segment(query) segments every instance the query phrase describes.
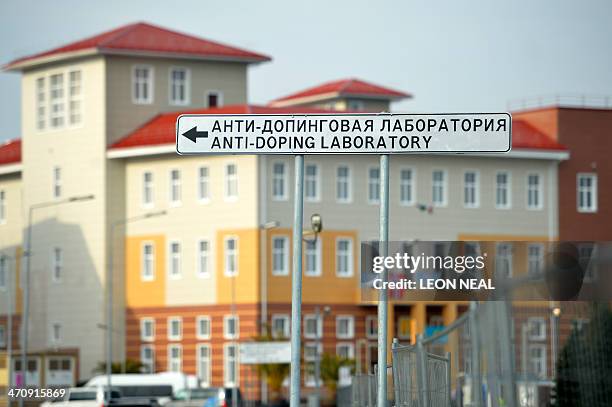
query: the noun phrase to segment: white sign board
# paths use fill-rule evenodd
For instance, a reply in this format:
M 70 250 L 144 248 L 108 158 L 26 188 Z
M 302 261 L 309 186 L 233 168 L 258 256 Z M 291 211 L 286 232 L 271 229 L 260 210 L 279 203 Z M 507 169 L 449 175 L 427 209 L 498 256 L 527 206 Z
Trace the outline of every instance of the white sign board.
M 407 114 L 381 114 L 322 114 L 306 115 L 302 114 L 264 115 L 198 115 L 186 114 L 178 117 L 176 127 L 176 146 L 178 154 L 395 154 L 418 153 L 459 153 L 482 152 L 501 153 L 510 151 L 512 118 L 509 113 Z
M 291 360 L 291 342 L 246 342 L 240 344 L 240 364 L 264 364 L 268 363 L 273 364 L 288 364 Z

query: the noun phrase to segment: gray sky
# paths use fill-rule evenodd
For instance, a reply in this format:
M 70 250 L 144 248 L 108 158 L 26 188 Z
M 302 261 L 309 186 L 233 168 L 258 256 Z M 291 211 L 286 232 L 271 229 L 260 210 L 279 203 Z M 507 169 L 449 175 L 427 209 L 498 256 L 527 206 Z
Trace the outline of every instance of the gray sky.
M 357 77 L 413 93 L 416 98 L 395 104 L 394 111 L 440 112 L 505 110 L 508 101 L 554 94 L 612 95 L 612 2 L 608 0 L 594 1 L 558 0 L 478 0 L 468 1 L 442 0 L 434 2 L 401 1 L 250 1 L 139 1 L 133 0 L 61 1 L 3 0 L 0 4 L 0 63 L 57 46 L 131 22 L 145 21 L 264 53 L 273 57 L 273 61 L 251 68 L 249 76 L 249 98 L 251 103 L 265 103 L 272 99 L 325 81 L 348 77 Z M 0 140 L 20 136 L 20 91 L 18 74 L 0 72 Z

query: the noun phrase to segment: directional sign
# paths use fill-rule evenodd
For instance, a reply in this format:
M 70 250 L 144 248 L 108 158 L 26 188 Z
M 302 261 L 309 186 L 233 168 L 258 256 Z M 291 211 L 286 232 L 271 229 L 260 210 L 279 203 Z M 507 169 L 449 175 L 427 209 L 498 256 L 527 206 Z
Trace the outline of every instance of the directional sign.
M 511 116 L 507 113 L 408 114 L 380 114 L 255 115 L 182 115 L 178 117 L 176 127 L 176 146 L 178 154 L 377 154 L 507 152 L 511 150 Z
M 291 342 L 246 342 L 240 344 L 240 364 L 262 364 L 266 363 L 275 364 L 288 364 L 291 360 Z

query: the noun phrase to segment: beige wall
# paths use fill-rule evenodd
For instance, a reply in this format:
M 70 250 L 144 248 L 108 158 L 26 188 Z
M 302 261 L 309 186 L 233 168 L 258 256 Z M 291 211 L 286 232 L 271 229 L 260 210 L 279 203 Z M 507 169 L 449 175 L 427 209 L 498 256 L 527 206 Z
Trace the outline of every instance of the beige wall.
M 22 194 L 21 173 L 16 173 L 0 175 L 0 191 L 4 191 L 6 203 L 6 217 L 5 221 L 0 221 L 0 256 L 6 256 L 7 260 L 8 271 L 11 276 L 8 283 L 4 289 L 0 288 L 0 309 L 4 310 L 0 314 L 3 315 L 7 312 L 8 299 L 10 294 L 13 314 L 17 309 L 16 305 L 17 283 L 17 277 L 16 272 L 19 260 L 21 243 L 22 229 L 24 215 L 22 209 Z

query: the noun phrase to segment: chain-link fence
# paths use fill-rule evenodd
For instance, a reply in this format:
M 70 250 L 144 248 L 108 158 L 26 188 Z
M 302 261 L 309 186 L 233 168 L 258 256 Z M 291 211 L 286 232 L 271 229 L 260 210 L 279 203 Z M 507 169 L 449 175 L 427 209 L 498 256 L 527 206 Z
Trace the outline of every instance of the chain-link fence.
M 358 374 L 352 378 L 351 388 L 352 398 L 352 402 L 351 406 L 356 407 L 375 407 L 377 399 L 377 383 L 375 374 Z

